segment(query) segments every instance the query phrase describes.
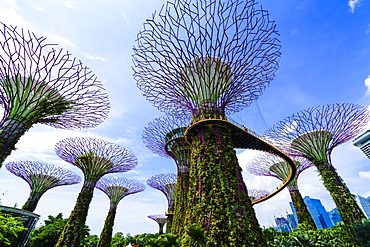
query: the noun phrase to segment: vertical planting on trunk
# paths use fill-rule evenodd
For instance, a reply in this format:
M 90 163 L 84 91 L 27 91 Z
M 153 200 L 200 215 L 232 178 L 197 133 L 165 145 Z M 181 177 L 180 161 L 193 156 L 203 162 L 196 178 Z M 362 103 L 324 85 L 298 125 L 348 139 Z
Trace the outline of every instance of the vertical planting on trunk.
M 81 237 L 83 233 L 82 229 L 85 223 L 91 201 L 93 196 L 94 188 L 100 178 L 109 173 L 125 172 L 134 168 L 137 164 L 137 159 L 130 151 L 120 146 L 100 139 L 76 137 L 77 138 L 67 138 L 59 142 L 55 146 L 55 150 L 57 155 L 64 160 L 81 169 L 84 174 L 84 183 L 80 193 L 79 194 L 76 203 L 58 240 L 56 247 L 79 246 L 81 241 Z
M 167 217 L 166 216 L 161 214 L 156 214 L 158 215 L 148 215 L 148 219 L 149 218 L 153 220 L 158 223 L 159 229 L 158 233 L 160 234 L 163 234 L 164 233 L 163 231 L 164 225 L 165 225 L 167 221 Z
M 117 208 L 118 204 L 122 199 L 128 195 L 140 192 L 146 189 L 144 185 L 134 180 L 121 177 L 103 177 L 96 183 L 96 188 L 102 191 L 109 197 L 110 201 L 110 206 L 106 220 L 97 245 L 99 247 L 110 247 L 111 245 L 112 234 L 115 218 Z
M 238 163 L 235 152 L 232 145 L 229 131 L 225 128 L 220 126 L 210 125 L 199 130 L 198 133 L 191 137 L 191 145 L 192 149 L 187 212 L 185 216 L 185 228 L 201 225 L 205 229 L 208 240 L 207 246 L 265 246 L 262 239 L 262 233 L 245 186 L 241 176 L 241 169 Z
M 94 127 L 105 120 L 109 111 L 109 100 L 101 84 L 87 67 L 83 66 L 79 60 L 55 45 L 46 43 L 44 37 L 37 37 L 34 33 L 0 23 L 0 77 L 0 103 L 5 110 L 0 123 L 0 165 L 11 152 L 22 135 L 34 125 L 40 123 L 63 129 L 87 128 Z

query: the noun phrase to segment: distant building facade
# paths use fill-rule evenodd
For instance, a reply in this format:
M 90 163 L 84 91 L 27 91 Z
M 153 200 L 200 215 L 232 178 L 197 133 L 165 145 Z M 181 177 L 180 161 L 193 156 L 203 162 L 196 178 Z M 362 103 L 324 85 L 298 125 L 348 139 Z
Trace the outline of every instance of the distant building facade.
M 359 195 L 358 196 L 360 203 L 361 204 L 364 211 L 368 218 L 370 218 L 370 196 L 366 198 Z
M 334 208 L 334 209 L 328 212 L 329 217 L 333 225 L 333 226 L 338 225 L 336 224 L 342 221 L 342 219 L 340 215 L 339 210 L 336 208 Z
M 276 226 L 275 229 L 279 232 L 288 232 L 292 231 L 292 228 L 289 222 L 290 221 L 283 217 L 278 217 L 276 218 L 275 219 Z
M 329 228 L 335 225 L 342 220 L 337 209 L 333 209 L 332 211 L 328 212 L 326 210 L 319 199 L 313 199 L 308 196 L 307 195 L 304 199 L 305 205 L 306 203 L 307 208 L 311 215 L 317 227 L 317 228 L 321 229 L 325 228 Z M 298 222 L 297 214 L 292 202 L 289 202 L 291 208 L 294 216 L 295 221 Z
M 370 159 L 370 130 L 368 130 L 362 134 L 354 139 L 353 144 L 354 146 L 359 147 L 362 152 Z M 368 216 L 369 218 L 369 215 Z

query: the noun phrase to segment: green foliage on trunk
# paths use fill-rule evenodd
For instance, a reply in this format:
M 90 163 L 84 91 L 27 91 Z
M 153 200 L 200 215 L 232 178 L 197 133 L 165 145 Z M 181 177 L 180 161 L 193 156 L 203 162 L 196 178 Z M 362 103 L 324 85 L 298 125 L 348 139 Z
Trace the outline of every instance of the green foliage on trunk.
M 312 230 L 317 228 L 315 223 L 309 211 L 308 210 L 306 205 L 298 189 L 295 189 L 289 188 L 290 195 L 293 203 L 293 205 L 296 210 L 297 218 L 298 218 L 298 222 L 301 223 L 305 224 L 307 228 L 308 229 Z
M 192 226 L 200 226 L 204 227 L 208 241 L 206 246 L 210 247 L 227 246 L 266 246 L 263 242 L 261 230 L 249 197 L 248 198 L 247 189 L 242 179 L 241 170 L 237 160 L 236 154 L 233 148 L 229 131 L 225 128 L 212 125 L 199 129 L 197 134 L 193 136 L 191 141 L 192 149 L 189 183 L 188 203 L 185 215 L 185 230 L 187 230 Z M 183 246 L 189 246 L 185 239 Z
M 97 245 L 97 247 L 110 247 L 111 245 L 112 235 L 114 222 L 117 208 L 117 204 L 111 204 L 110 208 L 107 215 L 103 229 L 101 233 L 99 241 Z

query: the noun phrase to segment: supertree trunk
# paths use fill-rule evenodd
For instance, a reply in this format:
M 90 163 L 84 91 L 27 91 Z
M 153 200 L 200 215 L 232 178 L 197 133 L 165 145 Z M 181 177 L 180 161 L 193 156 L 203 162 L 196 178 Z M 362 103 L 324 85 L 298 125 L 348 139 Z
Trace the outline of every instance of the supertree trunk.
M 299 190 L 297 186 L 288 186 L 288 188 L 294 208 L 295 208 L 298 220 L 298 223 L 303 224 L 304 224 L 304 228 L 308 230 L 312 230 L 317 229 L 316 225 L 305 203 Z
M 184 232 L 184 215 L 185 215 L 188 198 L 187 199 L 189 184 L 189 172 L 191 172 L 187 169 L 184 171 L 179 171 L 178 173 L 176 189 L 176 199 L 174 207 L 174 214 L 173 218 L 172 223 L 171 233 L 179 235 L 182 235 Z
M 25 204 L 22 207 L 23 210 L 26 210 L 32 212 L 36 209 L 38 203 L 42 195 L 43 194 L 39 194 L 31 193 Z
M 79 194 L 74 208 L 71 213 L 65 226 L 61 234 L 55 247 L 70 247 L 79 246 L 81 240 L 82 234 L 82 230 L 85 225 L 86 220 L 88 212 L 89 206 L 92 200 L 94 187 L 96 183 L 95 181 L 91 181 L 85 180 L 82 188 Z
M 342 219 L 344 223 L 351 226 L 356 223 L 356 221 L 366 218 L 364 214 L 358 205 L 355 198 L 355 194 L 352 194 L 339 175 L 334 167 L 329 163 L 316 163 L 315 165 L 319 173 L 324 185 L 329 192 L 332 198 L 336 205 Z
M 111 246 L 111 242 L 113 229 L 114 222 L 117 208 L 117 204 L 111 204 L 109 209 L 108 214 L 106 218 L 104 226 L 98 242 L 97 247 L 109 247 Z
M 202 225 L 205 229 L 208 240 L 207 246 L 265 246 L 262 239 L 262 233 L 245 186 L 242 180 L 241 169 L 238 163 L 236 155 L 231 142 L 231 137 L 229 132 L 226 128 L 211 125 L 199 129 L 197 134 L 193 135 L 191 139 L 192 150 L 190 175 L 189 182 L 188 205 L 185 216 L 185 227 Z

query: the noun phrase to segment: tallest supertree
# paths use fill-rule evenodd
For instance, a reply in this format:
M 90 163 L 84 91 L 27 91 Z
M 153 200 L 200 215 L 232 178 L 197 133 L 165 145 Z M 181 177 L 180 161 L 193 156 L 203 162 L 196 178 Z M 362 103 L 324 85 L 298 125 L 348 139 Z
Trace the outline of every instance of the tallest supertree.
M 78 129 L 95 127 L 106 119 L 109 111 L 109 103 L 108 96 L 103 87 L 92 72 L 77 59 L 67 52 L 53 44 L 46 42 L 45 37 L 37 37 L 34 33 L 0 23 L 0 104 L 4 109 L 4 114 L 0 124 L 0 164 L 10 154 L 20 137 L 34 125 L 39 123 L 62 129 Z
M 207 246 L 264 246 L 260 229 L 243 181 L 232 142 L 231 132 L 226 123 L 226 114 L 240 111 L 258 97 L 273 78 L 278 65 L 280 47 L 274 22 L 270 21 L 267 11 L 259 7 L 255 1 L 233 0 L 226 1 L 216 0 L 177 0 L 172 3 L 167 2 L 158 14 L 144 24 L 144 30 L 138 34 L 137 44 L 134 50 L 134 76 L 143 95 L 162 111 L 179 114 L 191 114 L 194 119 L 184 135 L 192 147 L 189 182 L 188 206 L 184 216 L 186 229 L 194 225 L 205 228 L 208 241 Z M 208 120 L 217 120 L 210 124 Z

